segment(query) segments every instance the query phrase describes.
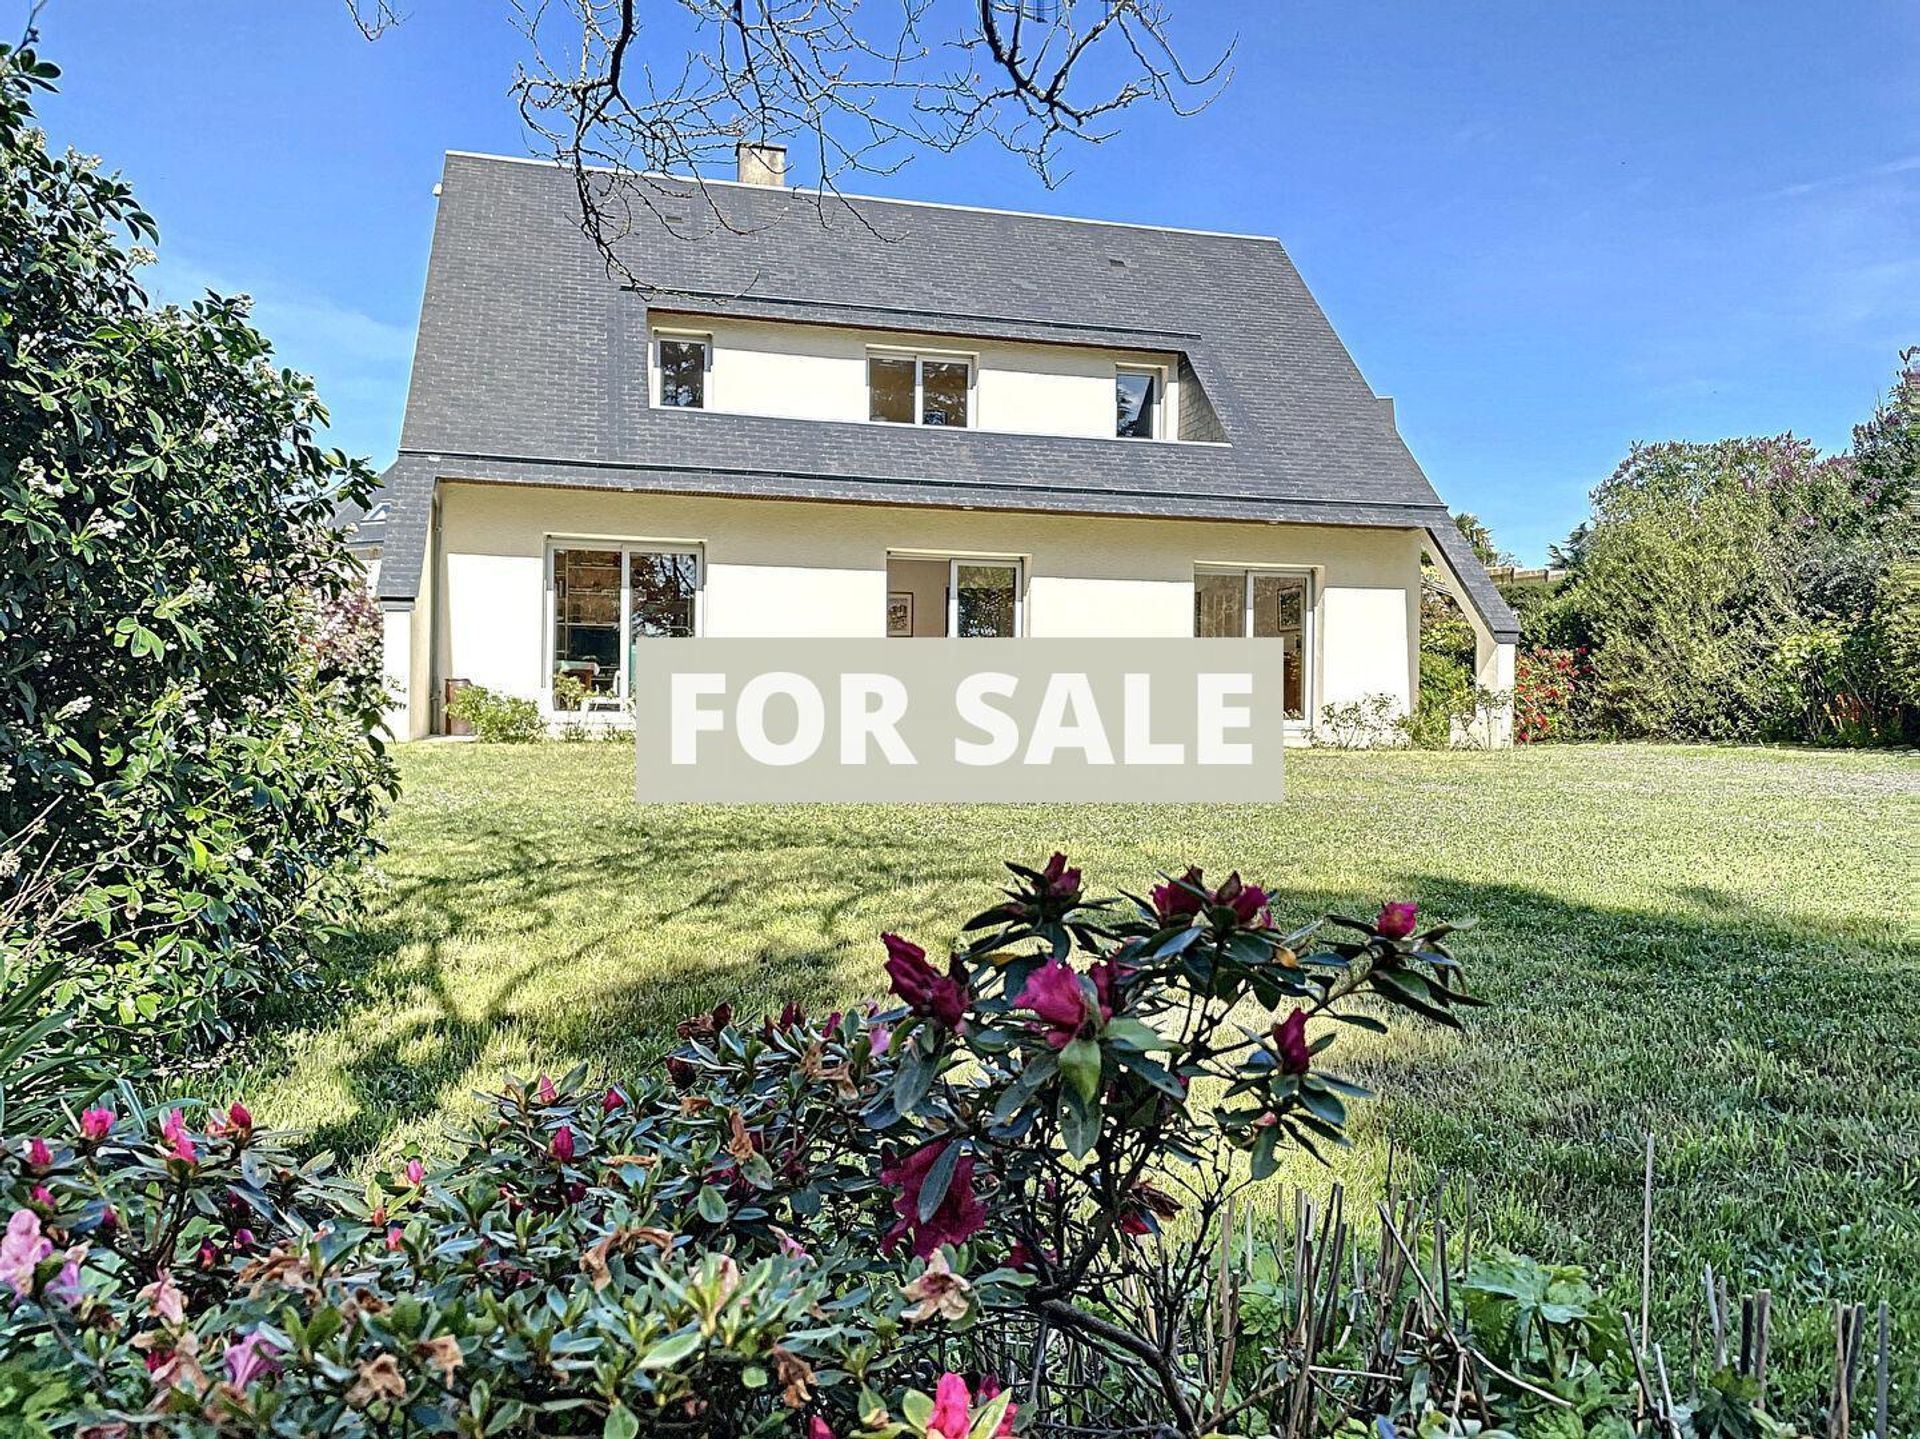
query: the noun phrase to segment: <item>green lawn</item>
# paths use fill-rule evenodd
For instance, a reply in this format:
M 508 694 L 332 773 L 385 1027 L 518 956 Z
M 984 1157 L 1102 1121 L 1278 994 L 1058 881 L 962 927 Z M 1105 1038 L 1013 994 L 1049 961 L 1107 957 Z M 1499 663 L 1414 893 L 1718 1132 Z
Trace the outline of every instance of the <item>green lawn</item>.
M 241 1078 L 272 1122 L 312 1126 L 345 1155 L 363 1161 L 434 1143 L 448 1119 L 505 1071 L 560 1070 L 582 1059 L 617 1077 L 654 1062 L 678 1017 L 726 998 L 752 1011 L 790 998 L 827 1006 L 873 993 L 880 978 L 878 932 L 897 927 L 933 947 L 985 901 L 1002 855 L 1038 859 L 1060 846 L 1099 884 L 1134 886 L 1189 860 L 1248 873 L 1284 896 L 1283 921 L 1331 908 L 1370 913 L 1383 897 L 1415 897 L 1432 915 L 1480 917 L 1461 947 L 1476 986 L 1493 1001 L 1462 1038 L 1405 1025 L 1345 1066 L 1381 1090 L 1340 1170 L 1366 1192 L 1378 1187 L 1388 1135 L 1427 1172 L 1470 1176 L 1501 1238 L 1550 1258 L 1584 1258 L 1617 1280 L 1637 1267 L 1642 1133 L 1654 1130 L 1660 1158 L 1655 1265 L 1690 1301 L 1702 1263 L 1774 1292 L 1777 1317 L 1799 1317 L 1802 1356 L 1831 1317 L 1808 1313 L 1813 1294 L 1894 1299 L 1906 1371 L 1920 1352 L 1920 951 L 1912 924 L 1920 894 L 1920 762 L 1907 755 L 1648 747 L 1553 748 L 1504 754 L 1305 752 L 1292 759 L 1285 807 L 637 808 L 631 798 L 631 753 L 616 744 L 516 749 L 439 744 L 404 751 L 405 796 L 391 823 L 386 886 L 344 954 L 323 1024 L 290 1022 L 259 1039 Z

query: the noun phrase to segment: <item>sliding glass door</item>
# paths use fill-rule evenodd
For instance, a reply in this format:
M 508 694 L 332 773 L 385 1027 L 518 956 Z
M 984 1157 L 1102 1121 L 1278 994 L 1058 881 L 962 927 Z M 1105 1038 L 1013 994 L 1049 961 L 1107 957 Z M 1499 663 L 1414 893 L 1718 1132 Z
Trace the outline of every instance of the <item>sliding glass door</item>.
M 551 550 L 552 676 L 567 676 L 581 683 L 591 701 L 623 701 L 630 693 L 637 643 L 649 638 L 693 636 L 697 627 L 700 556 L 696 551 L 655 549 L 650 547 L 562 544 Z
M 1195 637 L 1266 638 L 1278 640 L 1283 648 L 1283 681 L 1286 718 L 1304 721 L 1309 710 L 1310 577 L 1303 572 L 1251 569 L 1205 569 L 1195 572 Z

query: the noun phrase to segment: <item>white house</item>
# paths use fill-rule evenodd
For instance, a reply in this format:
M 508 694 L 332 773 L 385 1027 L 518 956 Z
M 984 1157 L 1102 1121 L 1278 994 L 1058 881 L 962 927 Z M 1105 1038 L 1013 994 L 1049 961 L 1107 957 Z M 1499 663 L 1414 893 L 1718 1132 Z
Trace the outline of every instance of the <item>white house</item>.
M 1261 636 L 1285 647 L 1290 711 L 1304 735 L 1322 706 L 1384 692 L 1403 710 L 1416 695 L 1422 550 L 1435 557 L 1477 632 L 1481 682 L 1510 689 L 1516 624 L 1396 431 L 1391 402 L 1375 396 L 1275 239 L 887 200 L 827 198 L 784 187 L 782 155 L 743 145 L 741 183 L 659 181 L 652 194 L 665 222 L 641 221 L 620 254 L 645 289 L 619 283 L 579 227 L 573 176 L 546 164 L 453 152 L 446 160 L 401 448 L 356 539 L 377 563 L 401 737 L 439 731 L 450 680 L 552 702 L 555 675 L 573 676 L 599 712 L 623 708 L 637 647 L 670 636 Z

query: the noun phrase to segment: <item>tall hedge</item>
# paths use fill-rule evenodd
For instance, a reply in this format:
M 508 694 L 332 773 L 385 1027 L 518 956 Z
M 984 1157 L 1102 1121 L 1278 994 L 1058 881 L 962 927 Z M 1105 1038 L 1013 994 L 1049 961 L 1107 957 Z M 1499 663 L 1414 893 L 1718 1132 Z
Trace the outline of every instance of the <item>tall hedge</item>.
M 247 321 L 247 301 L 208 296 L 187 307 L 153 305 L 136 277 L 158 232 L 127 186 L 88 157 L 50 152 L 31 105 L 59 73 L 30 49 L 0 51 L 0 544 L 0 873 L 59 872 L 75 940 L 61 995 L 98 1019 L 143 1031 L 206 1035 L 259 993 L 302 972 L 314 938 L 339 917 L 343 877 L 370 848 L 372 827 L 395 781 L 376 734 L 382 703 L 378 664 L 338 632 L 362 578 L 331 521 L 338 501 L 370 494 L 371 471 L 316 442 L 326 417 L 308 379 L 275 365 L 269 344 Z

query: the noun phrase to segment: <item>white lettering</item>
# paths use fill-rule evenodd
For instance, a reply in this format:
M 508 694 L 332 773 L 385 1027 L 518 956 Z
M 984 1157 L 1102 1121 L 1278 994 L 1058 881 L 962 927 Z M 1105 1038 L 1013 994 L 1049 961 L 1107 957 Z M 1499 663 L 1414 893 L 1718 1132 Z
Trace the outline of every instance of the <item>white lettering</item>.
M 1245 730 L 1252 723 L 1250 706 L 1225 703 L 1229 696 L 1251 696 L 1254 687 L 1251 674 L 1202 672 L 1197 677 L 1197 727 L 1196 762 L 1200 765 L 1252 765 L 1254 748 L 1249 743 L 1228 743 L 1224 736 L 1228 730 Z
M 774 671 L 753 677 L 742 686 L 736 709 L 735 722 L 741 747 L 750 759 L 769 766 L 784 767 L 803 763 L 817 753 L 824 738 L 826 723 L 825 702 L 818 687 L 805 676 L 791 672 Z M 766 705 L 777 695 L 791 700 L 795 710 L 794 736 L 783 742 L 772 741 L 766 730 Z
M 1080 749 L 1090 765 L 1111 766 L 1114 762 L 1112 748 L 1105 731 L 1089 679 L 1085 673 L 1065 672 L 1051 676 L 1034 721 L 1033 732 L 1023 762 L 1028 765 L 1052 764 L 1058 750 L 1065 748 Z
M 1018 725 L 1011 717 L 986 702 L 989 695 L 1011 700 L 1019 683 L 1014 676 L 999 672 L 984 672 L 964 676 L 955 689 L 955 710 L 963 722 L 988 735 L 985 743 L 956 737 L 954 747 L 955 762 L 971 766 L 995 766 L 1007 762 L 1017 751 L 1020 737 Z
M 840 760 L 844 765 L 865 765 L 870 741 L 877 743 L 886 764 L 914 766 L 918 762 L 896 728 L 908 709 L 908 696 L 905 684 L 896 676 L 874 673 L 850 673 L 841 675 Z
M 703 708 L 698 701 L 703 697 L 725 695 L 726 678 L 722 673 L 673 673 L 670 686 L 670 764 L 677 766 L 697 765 L 698 734 L 703 731 L 718 732 L 724 727 L 724 718 L 718 710 Z
M 1175 741 L 1156 742 L 1152 738 L 1151 676 L 1144 673 L 1126 673 L 1123 678 L 1123 754 L 1126 765 L 1181 765 L 1185 763 L 1185 745 Z

